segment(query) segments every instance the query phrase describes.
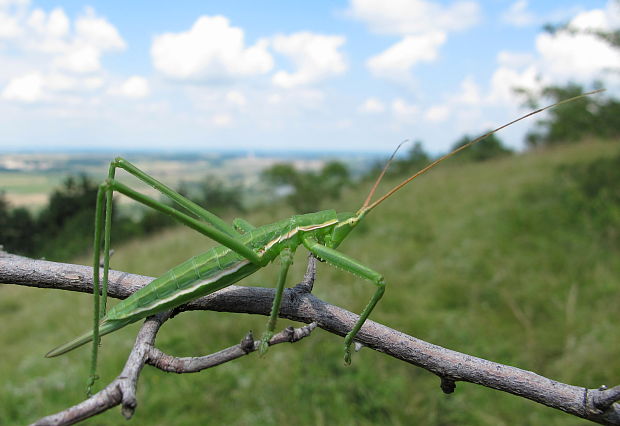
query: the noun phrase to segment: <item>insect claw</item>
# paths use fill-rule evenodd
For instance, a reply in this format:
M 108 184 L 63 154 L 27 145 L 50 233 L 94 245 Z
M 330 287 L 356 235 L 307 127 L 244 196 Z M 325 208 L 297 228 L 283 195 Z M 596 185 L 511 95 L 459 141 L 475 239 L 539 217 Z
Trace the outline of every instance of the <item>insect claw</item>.
M 274 336 L 272 331 L 266 331 L 263 335 L 260 343 L 259 344 L 259 349 L 258 347 L 259 354 L 261 357 L 265 355 L 269 347 L 269 343 L 270 339 Z
M 351 348 L 351 344 L 347 344 L 349 345 L 345 345 L 345 351 L 344 360 L 345 366 L 349 366 L 351 363 L 351 359 L 352 353 Z
M 99 376 L 95 374 L 90 376 L 89 377 L 87 384 L 87 388 L 86 393 L 88 398 L 90 398 L 92 395 L 92 388 L 95 382 L 95 381 L 99 379 Z

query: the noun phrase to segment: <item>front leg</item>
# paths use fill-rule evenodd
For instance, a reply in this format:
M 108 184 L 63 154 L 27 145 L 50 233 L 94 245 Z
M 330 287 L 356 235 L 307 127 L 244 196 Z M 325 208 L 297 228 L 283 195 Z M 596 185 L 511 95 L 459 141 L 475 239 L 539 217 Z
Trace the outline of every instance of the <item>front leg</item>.
M 264 355 L 268 348 L 268 343 L 272 336 L 273 337 L 277 319 L 279 313 L 285 281 L 289 268 L 293 261 L 293 256 L 294 252 L 291 248 L 285 247 L 281 252 L 279 256 L 280 257 L 281 265 L 278 280 L 270 317 L 267 324 L 266 330 L 263 334 L 259 348 L 259 354 Z
M 368 303 L 360 315 L 359 319 L 350 331 L 345 337 L 345 353 L 344 358 L 345 364 L 349 365 L 351 361 L 351 346 L 356 335 L 384 293 L 386 284 L 382 275 L 357 261 L 334 249 L 325 246 L 321 244 L 313 238 L 304 235 L 302 238 L 303 245 L 313 254 L 319 258 L 331 264 L 368 280 L 377 286 L 377 289 Z

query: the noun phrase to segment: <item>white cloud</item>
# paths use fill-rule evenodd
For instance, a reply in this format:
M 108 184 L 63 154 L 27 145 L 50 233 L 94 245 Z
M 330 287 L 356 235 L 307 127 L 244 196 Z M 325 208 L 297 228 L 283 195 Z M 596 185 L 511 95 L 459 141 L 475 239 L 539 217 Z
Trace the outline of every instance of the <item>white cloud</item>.
M 97 16 L 92 8 L 87 8 L 84 13 L 75 20 L 73 33 L 71 29 L 71 23 L 64 11 L 59 7 L 47 13 L 40 8 L 11 15 L 19 27 L 19 34 L 12 40 L 19 49 L 44 55 L 50 55 L 52 64 L 55 68 L 77 73 L 93 73 L 101 70 L 100 56 L 109 51 L 119 51 L 126 48 L 126 44 L 115 27 L 105 19 Z
M 588 34 L 586 30 L 614 31 L 620 29 L 620 3 L 610 0 L 605 9 L 594 9 L 577 14 L 568 24 L 569 28 L 583 31 L 573 34 L 562 31 L 552 34 L 544 33 L 537 36 L 536 47 L 539 56 L 538 63 L 539 68 L 550 78 L 566 80 L 571 79 L 585 81 L 595 78 L 605 78 L 604 71 L 620 67 L 620 56 L 617 51 L 604 41 L 594 35 Z
M 86 77 L 81 79 L 82 83 L 82 87 L 86 90 L 94 90 L 102 88 L 104 85 L 104 80 L 102 77 L 94 76 L 89 76 L 91 77 Z
M 85 45 L 75 46 L 69 49 L 63 54 L 55 59 L 53 63 L 59 68 L 76 73 L 90 73 L 98 71 L 101 67 L 100 60 L 100 51 L 93 46 Z
M 572 78 L 583 80 L 594 78 L 606 69 L 620 68 L 620 56 L 616 50 L 595 36 L 587 34 L 577 34 L 573 35 L 561 32 L 554 35 L 544 33 L 538 36 L 536 42 L 536 47 L 540 57 L 540 67 L 548 74 L 565 79 Z
M 605 71 L 612 69 L 620 69 L 620 56 L 614 48 L 596 36 L 589 34 L 588 30 L 612 31 L 620 27 L 620 3 L 610 1 L 606 9 L 596 9 L 580 12 L 569 21 L 569 27 L 580 31 L 573 33 L 561 31 L 554 34 L 542 33 L 536 37 L 535 46 L 536 54 L 502 51 L 498 55 L 498 67 L 492 76 L 490 99 L 496 101 L 507 101 L 510 97 L 515 98 L 512 88 L 521 87 L 535 91 L 548 84 L 561 84 L 571 81 L 588 84 L 594 79 L 606 80 L 614 77 Z
M 581 30 L 593 29 L 600 30 L 611 30 L 610 20 L 612 15 L 605 12 L 610 12 L 612 8 L 610 8 L 606 11 L 602 9 L 596 9 L 580 13 L 570 21 L 570 27 Z
M 5 39 L 13 39 L 18 37 L 22 34 L 22 30 L 20 20 L 28 5 L 28 0 L 22 1 L 0 0 L 0 40 Z
M 344 73 L 347 68 L 346 62 L 342 54 L 338 49 L 345 43 L 345 38 L 340 36 L 330 36 L 305 32 L 299 32 L 288 36 L 278 35 L 273 38 L 271 44 L 275 51 L 288 57 L 296 67 L 295 72 L 280 71 L 276 72 L 272 79 L 274 85 L 284 88 L 291 88 L 315 83 L 329 77 Z
M 99 89 L 105 84 L 101 77 L 94 76 L 80 77 L 73 76 L 61 73 L 53 73 L 48 75 L 43 76 L 44 84 L 45 88 L 50 91 L 50 98 L 54 93 L 69 92 L 76 92 L 91 91 Z
M 482 102 L 483 97 L 480 92 L 480 88 L 479 87 L 471 76 L 466 76 L 462 81 L 460 87 L 461 90 L 451 97 L 451 102 L 458 103 L 466 105 L 476 105 Z
M 323 91 L 311 88 L 299 87 L 300 88 L 295 88 L 277 91 L 266 95 L 266 100 L 269 105 L 281 107 L 280 111 L 287 111 L 300 109 L 309 110 L 320 108 L 323 104 L 326 96 Z
M 373 114 L 377 113 L 381 113 L 385 111 L 385 106 L 383 102 L 376 98 L 371 97 L 367 99 L 358 107 L 358 111 L 365 113 Z
M 424 113 L 424 119 L 432 124 L 436 123 L 445 122 L 448 118 L 452 119 L 455 115 L 461 117 L 466 110 L 473 110 L 489 103 L 489 98 L 482 95 L 480 87 L 474 80 L 472 76 L 467 76 L 461 81 L 460 90 L 450 94 L 444 101 L 431 106 L 426 109 Z
M 335 122 L 335 127 L 339 129 L 350 129 L 354 124 L 352 120 L 348 119 L 342 119 L 344 120 L 339 120 Z
M 7 100 L 28 103 L 36 102 L 42 100 L 44 96 L 43 89 L 43 77 L 37 72 L 14 78 L 7 84 L 2 93 L 2 98 Z
M 77 18 L 75 22 L 75 31 L 72 37 L 68 37 L 70 25 L 68 18 L 61 9 L 55 9 L 46 17 L 45 12 L 39 9 L 35 10 L 31 15 L 28 24 L 37 33 L 44 38 L 44 42 L 35 39 L 32 43 L 32 47 L 58 54 L 53 63 L 57 67 L 75 73 L 92 73 L 101 70 L 101 55 L 107 51 L 120 51 L 126 49 L 126 44 L 115 27 L 105 19 L 97 16 L 92 8 L 87 8 L 85 14 Z
M 612 0 L 608 0 L 607 6 L 605 12 L 607 21 L 609 26 L 616 29 L 620 26 L 620 2 Z
M 438 122 L 445 121 L 449 116 L 456 115 L 463 121 L 468 116 L 482 116 L 484 111 L 489 108 L 496 110 L 516 110 L 524 99 L 515 94 L 515 88 L 523 88 L 529 90 L 536 91 L 540 89 L 544 82 L 540 80 L 536 67 L 531 65 L 522 69 L 515 69 L 505 66 L 499 66 L 492 75 L 489 86 L 485 91 L 474 80 L 471 76 L 467 76 L 461 81 L 460 90 L 451 94 L 440 104 L 435 105 L 426 111 L 425 118 L 432 122 Z
M 393 101 L 391 106 L 394 114 L 400 119 L 409 120 L 418 115 L 419 111 L 419 107 L 415 105 L 411 104 L 400 98 L 398 98 Z
M 5 39 L 10 39 L 17 38 L 21 33 L 21 29 L 17 21 L 14 17 L 8 15 L 0 11 L 0 40 Z
M 527 10 L 528 6 L 528 0 L 518 0 L 509 7 L 502 15 L 502 21 L 516 27 L 523 27 L 531 25 L 536 22 L 536 18 L 534 14 Z
M 227 114 L 217 114 L 211 117 L 211 122 L 214 126 L 219 127 L 228 127 L 233 123 L 233 119 L 231 115 Z
M 499 66 L 493 74 L 491 80 L 490 91 L 484 102 L 493 104 L 516 105 L 524 99 L 517 96 L 515 92 L 515 88 L 521 88 L 532 91 L 538 91 L 545 83 L 541 78 L 537 68 L 534 66 L 530 66 L 522 70 L 517 70 L 512 68 Z
M 109 51 L 117 51 L 126 48 L 126 44 L 115 27 L 104 18 L 97 16 L 93 9 L 88 8 L 72 23 L 62 8 L 56 8 L 48 12 L 40 8 L 32 9 L 28 1 L 16 2 L 4 2 L 0 6 L 0 37 L 12 53 L 0 58 L 4 67 L 0 77 L 1 96 L 4 100 L 23 103 L 54 102 L 75 105 L 81 104 L 85 96 L 91 96 L 106 84 L 101 62 L 102 55 Z M 3 25 L 10 23 L 10 32 Z
M 103 85 L 103 80 L 98 77 L 77 77 L 56 72 L 47 74 L 35 71 L 10 79 L 0 95 L 5 100 L 23 103 L 50 102 L 72 99 L 70 101 L 75 103 L 75 93 L 94 91 L 98 89 Z
M 139 76 L 131 76 L 122 83 L 118 87 L 114 87 L 110 89 L 110 94 L 122 96 L 134 99 L 138 99 L 147 97 L 150 93 L 150 86 L 147 79 L 143 77 Z
M 47 14 L 41 9 L 35 9 L 29 16 L 26 21 L 26 25 L 30 30 L 43 37 L 62 38 L 68 35 L 70 26 L 69 19 L 61 8 L 57 8 L 48 14 Z
M 151 55 L 154 67 L 163 74 L 171 79 L 198 81 L 226 80 L 266 73 L 273 68 L 273 59 L 267 50 L 267 40 L 260 40 L 252 46 L 246 48 L 244 40 L 244 31 L 240 28 L 231 26 L 228 19 L 222 16 L 200 16 L 188 31 L 177 33 L 166 33 L 155 37 L 151 47 Z
M 446 34 L 442 32 L 430 32 L 425 34 L 416 36 L 412 35 L 404 37 L 401 41 L 393 45 L 383 52 L 367 60 L 366 65 L 372 74 L 376 76 L 403 82 L 411 80 L 411 70 L 418 62 L 431 62 L 437 58 L 439 47 L 446 41 Z
M 281 94 L 277 93 L 272 93 L 267 96 L 267 103 L 272 105 L 276 105 L 281 104 L 283 100 L 283 96 Z
M 75 23 L 76 33 L 76 41 L 81 44 L 87 44 L 102 50 L 120 50 L 125 48 L 126 44 L 119 34 L 116 28 L 105 19 L 97 17 L 93 9 L 88 8 L 85 15 L 78 18 Z
M 230 90 L 225 96 L 227 103 L 233 106 L 240 108 L 246 106 L 247 102 L 245 95 L 241 92 L 237 90 Z
M 436 123 L 445 121 L 450 115 L 451 109 L 446 105 L 436 105 L 429 108 L 425 113 L 425 117 L 428 121 Z
M 466 0 L 455 1 L 448 5 L 444 5 L 426 0 L 351 0 L 348 15 L 366 23 L 373 32 L 404 36 L 401 40 L 382 52 L 368 59 L 366 65 L 370 72 L 376 77 L 387 79 L 411 87 L 414 81 L 411 71 L 413 67 L 420 62 L 433 62 L 438 56 L 439 49 L 446 42 L 448 33 L 470 28 L 480 21 L 480 7 L 477 2 Z
M 14 6 L 18 7 L 23 6 L 21 7 L 29 5 L 30 1 L 31 0 L 0 0 L 0 9 L 3 9 L 8 8 Z
M 492 76 L 488 89 L 484 95 L 473 80 L 463 80 L 461 91 L 447 101 L 447 105 L 469 105 L 476 108 L 489 107 L 516 108 L 524 99 L 515 94 L 515 88 L 523 88 L 536 94 L 541 88 L 551 84 L 560 85 L 570 81 L 581 83 L 587 85 L 594 79 L 614 79 L 613 75 L 604 71 L 610 69 L 620 69 L 620 55 L 604 41 L 586 32 L 572 34 L 564 31 L 560 31 L 554 34 L 541 33 L 536 37 L 535 46 L 536 53 L 500 51 L 497 56 L 498 65 Z M 578 13 L 569 23 L 569 27 L 582 30 L 598 29 L 608 31 L 616 29 L 620 26 L 618 3 L 611 0 L 606 9 L 595 9 Z
M 441 30 L 446 31 L 454 31 L 468 28 L 476 24 L 480 18 L 480 8 L 477 2 L 471 1 L 457 1 L 448 6 L 441 5 L 436 2 L 421 0 L 350 0 L 349 15 L 368 24 L 372 31 L 383 34 L 395 34 L 402 35 L 435 31 Z

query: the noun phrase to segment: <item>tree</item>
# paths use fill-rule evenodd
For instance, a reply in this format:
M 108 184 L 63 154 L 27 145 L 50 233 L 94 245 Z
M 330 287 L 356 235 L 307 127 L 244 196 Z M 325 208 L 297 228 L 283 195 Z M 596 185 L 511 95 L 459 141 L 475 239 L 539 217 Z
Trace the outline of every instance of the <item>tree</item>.
M 72 176 L 66 178 L 61 187 L 53 192 L 46 207 L 41 213 L 38 219 L 38 236 L 39 252 L 55 259 L 61 260 L 70 258 L 80 252 L 89 249 L 92 243 L 94 210 L 97 198 L 98 186 L 87 175 L 83 174 L 76 177 Z
M 203 207 L 218 214 L 226 210 L 244 211 L 242 186 L 228 184 L 218 177 L 212 175 L 208 175 L 199 182 L 191 184 L 189 183 L 182 183 L 178 192 Z
M 620 102 L 614 99 L 602 99 L 588 96 L 558 107 L 548 111 L 548 118 L 537 121 L 535 129 L 527 133 L 526 140 L 529 147 L 548 146 L 578 142 L 589 136 L 605 138 L 615 138 L 620 136 L 620 123 L 617 118 L 620 113 Z M 521 90 L 528 96 L 527 105 L 538 108 L 539 98 L 549 98 L 553 103 L 585 93 L 583 86 L 575 83 L 570 83 L 564 86 L 550 86 L 543 89 L 538 97 Z
M 332 161 L 325 164 L 319 173 L 311 171 L 297 171 L 291 164 L 277 164 L 263 172 L 263 177 L 269 182 L 276 187 L 276 191 L 283 193 L 288 204 L 298 213 L 305 213 L 319 210 L 321 203 L 325 198 L 336 199 L 340 196 L 342 190 L 350 181 L 350 174 L 346 166 L 340 162 Z
M 0 242 L 6 249 L 14 252 L 27 255 L 33 255 L 35 251 L 34 232 L 36 226 L 31 214 L 27 209 L 23 208 L 12 209 L 3 192 L 0 192 Z

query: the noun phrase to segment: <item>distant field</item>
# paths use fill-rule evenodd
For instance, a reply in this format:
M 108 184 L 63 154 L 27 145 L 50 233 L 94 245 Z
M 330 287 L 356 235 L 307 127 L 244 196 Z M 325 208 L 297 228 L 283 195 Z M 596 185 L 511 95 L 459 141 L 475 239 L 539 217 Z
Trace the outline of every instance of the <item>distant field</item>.
M 606 240 L 579 221 L 580 212 L 563 212 L 554 202 L 557 167 L 618 155 L 618 144 L 589 144 L 565 147 L 476 164 L 447 164 L 424 176 L 373 212 L 339 249 L 383 273 L 389 285 L 371 318 L 434 344 L 535 372 L 576 386 L 595 387 L 620 384 L 620 329 L 616 321 L 620 298 L 620 244 Z M 461 382 L 452 396 L 441 393 L 437 376 L 366 348 L 354 355 L 352 366 L 343 366 L 343 339 L 317 329 L 311 337 L 299 343 L 271 348 L 264 358 L 252 355 L 202 373 L 182 375 L 165 374 L 146 366 L 140 378 L 136 416 L 127 424 L 116 407 L 86 423 L 101 425 L 189 425 L 193 424 L 262 425 L 288 424 L 303 425 L 584 425 L 590 423 L 512 395 Z M 3 358 L 0 367 L 0 424 L 23 425 L 83 400 L 90 350 L 84 347 L 57 359 L 44 359 L 42 354 L 91 327 L 91 299 L 88 295 L 0 285 L 0 343 Z M 165 325 L 156 342 L 165 352 L 179 356 L 198 356 L 235 344 L 251 329 L 261 334 L 266 317 L 209 312 L 193 312 L 180 315 Z M 113 268 L 155 276 L 212 245 L 211 241 L 186 228 L 176 228 L 114 248 Z M 365 281 L 325 264 L 320 264 L 314 295 L 359 313 L 375 288 Z M 109 382 L 121 370 L 138 326 L 133 325 L 103 339 L 100 363 L 101 384 Z M 294 213 L 278 204 L 250 212 L 245 218 L 258 226 Z M 341 201 L 320 207 L 349 211 L 359 207 L 369 188 L 362 187 L 348 191 Z M 272 265 L 243 281 L 243 285 L 273 286 L 279 267 Z M 305 250 L 299 249 L 287 285 L 298 283 L 305 266 Z M 526 196 L 542 188 L 549 197 Z M 394 179 L 381 186 L 379 194 L 396 183 Z M 89 264 L 88 254 L 78 261 Z M 290 323 L 280 320 L 279 328 Z
M 63 176 L 59 174 L 55 175 L 51 174 L 43 174 L 36 172 L 10 172 L 2 171 L 0 174 L 0 190 L 5 192 L 5 195 L 12 206 L 20 206 L 36 208 L 46 204 L 49 193 L 61 184 Z
M 279 162 L 291 162 L 299 169 L 319 169 L 330 158 L 316 155 L 293 154 L 280 156 L 267 154 L 200 154 L 134 153 L 123 156 L 141 169 L 174 188 L 185 182 L 197 182 L 209 176 L 217 176 L 227 181 L 246 188 L 254 188 L 258 185 L 261 171 Z M 35 210 L 45 204 L 49 195 L 55 188 L 59 187 L 67 176 L 85 173 L 98 181 L 103 180 L 107 174 L 108 166 L 116 154 L 88 153 L 68 153 L 24 154 L 0 154 L 0 188 L 12 206 L 22 206 Z M 374 157 L 366 155 L 347 155 L 337 159 L 346 163 L 355 174 L 366 169 Z M 118 178 L 127 183 L 140 185 L 136 180 L 119 171 Z M 154 195 L 156 190 L 143 186 L 142 192 Z

